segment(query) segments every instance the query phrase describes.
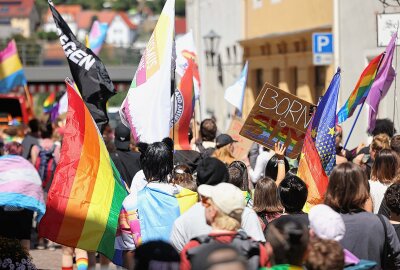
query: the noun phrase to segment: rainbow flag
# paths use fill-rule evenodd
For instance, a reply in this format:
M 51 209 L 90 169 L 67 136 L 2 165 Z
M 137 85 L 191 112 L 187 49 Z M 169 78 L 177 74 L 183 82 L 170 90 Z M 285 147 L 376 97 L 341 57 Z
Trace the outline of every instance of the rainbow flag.
M 124 199 L 128 193 L 115 166 L 110 157 L 103 140 L 90 113 L 82 99 L 69 80 L 67 79 L 68 106 L 67 119 L 61 153 L 60 161 L 56 169 L 52 185 L 48 193 L 47 210 L 39 225 L 39 235 L 66 246 L 75 247 L 90 251 L 97 251 L 112 259 L 114 255 L 114 246 L 119 214 Z
M 170 136 L 174 141 L 174 150 L 191 150 L 191 148 L 188 135 L 190 122 L 193 114 L 195 102 L 195 96 L 193 88 L 193 70 L 194 62 L 189 59 L 189 65 L 186 70 L 180 82 L 179 88 L 175 90 L 175 110 L 173 119 L 171 119 L 171 127 L 174 123 L 174 127 L 170 131 Z
M 174 59 L 172 54 L 173 48 L 174 19 L 175 9 L 175 0 L 167 0 L 154 30 L 147 44 L 146 49 L 139 63 L 138 68 L 132 82 L 128 93 L 121 106 L 120 111 L 121 120 L 125 126 L 130 127 L 132 134 L 136 141 L 151 143 L 162 140 L 164 138 L 169 136 L 170 132 L 171 102 L 171 69 Z
M 308 192 L 307 205 L 314 205 L 322 203 L 328 184 L 328 177 L 326 174 L 321 162 L 320 156 L 317 150 L 314 140 L 312 136 L 312 125 L 314 118 L 314 116 L 310 123 L 306 133 L 298 167 L 298 171 L 297 175 L 307 184 Z
M 384 54 L 382 53 L 374 58 L 363 71 L 355 87 L 350 96 L 343 107 L 339 111 L 337 115 L 338 119 L 338 123 L 344 122 L 347 118 L 351 117 L 355 110 L 358 105 L 363 103 L 367 97 L 370 89 L 373 83 L 376 76 L 379 64 Z
M 16 44 L 14 40 L 11 40 L 8 44 L 6 48 L 0 52 L 0 93 L 6 93 L 10 91 L 14 88 L 18 86 L 22 86 L 27 84 L 27 83 L 22 66 L 21 62 L 19 58 L 17 49 Z
M 28 161 L 21 156 L 11 155 L 0 156 L 0 206 L 18 207 L 28 209 L 38 213 L 38 220 L 41 219 L 45 212 L 45 204 L 43 198 L 42 180 L 34 166 Z
M 43 104 L 43 110 L 46 114 L 47 113 L 51 112 L 54 107 L 56 104 L 56 93 L 54 92 L 52 92 L 45 100 Z

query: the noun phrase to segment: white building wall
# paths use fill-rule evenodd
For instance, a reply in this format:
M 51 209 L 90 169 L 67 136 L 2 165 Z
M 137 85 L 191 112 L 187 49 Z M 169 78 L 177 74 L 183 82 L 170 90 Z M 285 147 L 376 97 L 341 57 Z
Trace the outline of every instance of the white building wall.
M 384 51 L 385 47 L 377 47 L 377 14 L 383 13 L 383 6 L 378 0 L 335 0 L 334 5 L 336 5 L 337 13 L 334 32 L 337 45 L 335 51 L 337 62 L 342 70 L 342 78 L 338 104 L 338 110 L 345 103 L 356 84 L 363 70 L 367 65 L 368 61 L 373 57 Z M 348 149 L 352 149 L 362 142 L 366 144 L 369 142 L 366 132 L 368 125 L 368 117 L 367 104 L 364 107 L 350 139 Z M 393 112 L 395 97 L 394 84 L 394 81 L 387 95 L 380 104 L 378 118 L 389 118 L 393 120 Z M 353 116 L 343 124 L 344 131 L 343 144 L 346 140 L 358 110 L 358 107 Z M 396 101 L 396 107 L 397 111 L 395 115 L 395 121 L 396 129 L 400 132 L 400 102 Z M 400 59 L 395 60 L 399 49 L 397 46 L 392 64 L 395 68 L 399 66 Z M 387 8 L 385 12 L 389 13 L 400 12 L 400 8 Z M 397 76 L 396 81 L 400 88 L 400 78 Z
M 234 111 L 233 107 L 224 100 L 224 92 L 227 87 L 234 83 L 240 75 L 242 67 L 242 51 L 240 46 L 237 42 L 244 38 L 243 9 L 243 0 L 186 0 L 186 10 L 187 30 L 192 29 L 199 59 L 199 69 L 201 81 L 201 119 L 205 119 L 214 114 L 217 119 L 217 123 L 220 131 L 225 132 L 229 122 L 228 115 Z M 221 55 L 223 65 L 228 63 L 226 48 L 230 46 L 231 56 L 231 62 L 233 62 L 233 47 L 235 44 L 237 53 L 235 61 L 240 65 L 224 65 L 223 68 L 223 85 L 220 84 L 218 80 L 217 66 L 211 67 L 207 66 L 205 51 L 206 50 L 203 37 L 213 30 L 221 36 L 218 51 Z M 216 65 L 217 59 L 215 56 L 214 62 Z
M 107 33 L 106 42 L 108 44 L 114 45 L 116 47 L 128 47 L 132 45 L 132 32 L 121 17 L 117 14 L 110 25 Z

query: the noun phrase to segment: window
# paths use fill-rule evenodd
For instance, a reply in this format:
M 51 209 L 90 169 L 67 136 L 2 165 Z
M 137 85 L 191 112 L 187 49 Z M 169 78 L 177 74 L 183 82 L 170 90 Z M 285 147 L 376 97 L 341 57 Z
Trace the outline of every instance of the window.
M 289 80 L 288 84 L 289 88 L 289 92 L 295 95 L 297 94 L 298 82 L 298 71 L 297 67 L 292 67 L 290 68 L 289 69 Z
M 279 87 L 280 77 L 280 69 L 278 68 L 273 68 L 272 71 L 272 84 L 277 87 Z
M 321 97 L 324 93 L 325 89 L 326 73 L 326 67 L 324 66 L 316 66 L 314 67 L 315 77 L 315 94 L 314 101 L 317 102 L 318 102 L 320 96 Z
M 256 78 L 255 83 L 256 83 L 255 85 L 256 89 L 255 89 L 257 94 L 257 96 L 260 92 L 264 84 L 263 73 L 263 69 L 256 69 L 255 72 Z

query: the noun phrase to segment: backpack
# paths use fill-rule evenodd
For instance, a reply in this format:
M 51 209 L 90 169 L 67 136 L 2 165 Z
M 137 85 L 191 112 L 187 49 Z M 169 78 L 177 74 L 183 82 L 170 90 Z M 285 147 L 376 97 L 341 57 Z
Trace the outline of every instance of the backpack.
M 48 191 L 51 185 L 52 180 L 54 176 L 54 174 L 56 167 L 56 163 L 54 159 L 54 153 L 56 146 L 54 144 L 50 150 L 45 150 L 43 147 L 39 146 L 39 152 L 36 160 L 35 167 L 37 170 L 41 179 L 42 179 L 42 188 L 46 191 Z
M 247 259 L 248 265 L 248 269 L 252 270 L 253 269 L 259 269 L 260 265 L 260 248 L 259 243 L 252 239 L 243 231 L 238 231 L 230 244 L 237 249 L 242 256 Z M 214 237 L 207 235 L 202 236 L 191 239 L 197 241 L 200 245 L 196 247 L 189 249 L 186 254 L 188 259 L 192 265 L 194 259 L 201 249 L 206 248 L 205 246 L 215 242 L 217 242 Z

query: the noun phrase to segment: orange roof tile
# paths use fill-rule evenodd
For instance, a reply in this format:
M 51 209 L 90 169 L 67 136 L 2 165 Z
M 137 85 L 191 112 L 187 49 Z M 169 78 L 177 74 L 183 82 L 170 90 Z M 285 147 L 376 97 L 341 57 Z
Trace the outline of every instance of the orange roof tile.
M 71 15 L 74 19 L 76 22 L 78 17 L 78 16 L 82 11 L 82 7 L 79 5 L 56 5 L 56 8 L 59 13 L 63 16 L 65 14 Z M 50 20 L 52 20 L 52 14 L 49 8 L 45 16 L 45 22 L 47 22 Z
M 77 23 L 78 29 L 87 29 L 89 30 L 92 24 L 93 18 L 98 15 L 96 11 L 89 10 L 85 10 L 85 11 L 80 12 L 77 18 Z
M 137 29 L 137 25 L 133 24 L 130 20 L 128 15 L 124 12 L 119 12 L 118 15 L 121 16 L 121 17 L 130 29 L 133 29 L 131 30 Z
M 34 6 L 34 0 L 0 0 L 0 18 L 19 17 L 29 17 L 30 13 L 31 13 Z

